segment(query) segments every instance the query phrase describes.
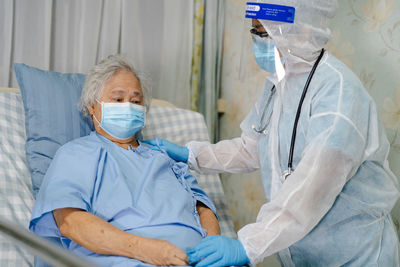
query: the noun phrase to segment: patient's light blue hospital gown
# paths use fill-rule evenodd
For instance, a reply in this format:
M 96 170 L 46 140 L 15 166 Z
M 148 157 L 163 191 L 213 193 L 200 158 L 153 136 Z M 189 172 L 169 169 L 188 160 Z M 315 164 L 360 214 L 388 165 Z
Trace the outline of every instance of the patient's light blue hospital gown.
M 37 234 L 44 237 L 60 237 L 64 247 L 74 253 L 100 265 L 107 266 L 149 266 L 139 261 L 123 257 L 97 254 L 64 237 L 62 237 L 52 215 L 52 210 L 68 207 L 79 208 L 91 213 L 127 232 L 144 237 L 166 240 L 185 251 L 197 245 L 206 234 L 205 230 L 201 226 L 195 203 L 200 201 L 216 212 L 213 204 L 204 191 L 200 189 L 195 178 L 189 173 L 187 165 L 173 161 L 164 153 L 150 149 L 145 143 L 134 149 L 124 149 L 93 131 L 89 136 L 83 137 L 70 142 L 60 148 L 57 152 L 46 174 L 35 204 L 30 225 L 30 229 Z

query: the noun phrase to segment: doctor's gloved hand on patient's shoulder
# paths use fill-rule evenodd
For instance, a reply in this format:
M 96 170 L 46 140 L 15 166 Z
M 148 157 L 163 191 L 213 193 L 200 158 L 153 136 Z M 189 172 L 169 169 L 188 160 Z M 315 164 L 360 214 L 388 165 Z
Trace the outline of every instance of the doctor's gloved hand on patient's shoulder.
M 164 139 L 156 140 L 157 139 L 154 139 L 150 140 L 143 140 L 143 142 L 149 144 L 153 146 L 152 149 L 159 150 L 164 150 L 169 156 L 170 157 L 176 161 L 181 162 L 187 163 L 189 155 L 189 149 L 184 146 L 177 145 Z

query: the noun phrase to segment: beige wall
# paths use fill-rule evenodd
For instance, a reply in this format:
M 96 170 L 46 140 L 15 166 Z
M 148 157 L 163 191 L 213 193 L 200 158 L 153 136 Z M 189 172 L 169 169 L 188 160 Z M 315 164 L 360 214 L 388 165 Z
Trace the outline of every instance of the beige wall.
M 400 0 L 339 0 L 339 9 L 336 18 L 332 21 L 333 39 L 327 47 L 330 51 L 349 66 L 360 78 L 371 95 L 375 100 L 387 131 L 389 140 L 393 144 L 389 159 L 391 167 L 397 176 L 400 177 L 400 83 L 398 79 L 400 71 Z M 221 97 L 227 100 L 227 111 L 221 118 L 221 139 L 227 139 L 240 136 L 240 123 L 252 107 L 261 89 L 263 81 L 267 73 L 260 69 L 253 58 L 249 33 L 251 21 L 244 19 L 245 0 L 225 0 L 225 25 Z M 222 175 L 222 180 L 226 196 L 233 218 L 236 231 L 248 223 L 255 221 L 260 206 L 265 202 L 265 198 L 259 172 L 243 175 Z M 396 207 L 392 213 L 397 227 L 399 226 L 400 212 L 400 207 Z M 274 259 L 268 258 L 261 266 L 279 266 Z

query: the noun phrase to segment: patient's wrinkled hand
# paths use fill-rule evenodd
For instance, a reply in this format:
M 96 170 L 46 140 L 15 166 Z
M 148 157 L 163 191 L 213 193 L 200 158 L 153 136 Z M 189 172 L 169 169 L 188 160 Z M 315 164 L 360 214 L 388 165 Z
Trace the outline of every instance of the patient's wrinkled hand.
M 184 266 L 188 265 L 189 261 L 187 256 L 185 252 L 179 248 L 167 241 L 155 239 L 145 238 L 140 238 L 138 246 L 139 250 L 135 252 L 135 258 L 147 263 L 155 265 L 169 266 L 174 265 Z

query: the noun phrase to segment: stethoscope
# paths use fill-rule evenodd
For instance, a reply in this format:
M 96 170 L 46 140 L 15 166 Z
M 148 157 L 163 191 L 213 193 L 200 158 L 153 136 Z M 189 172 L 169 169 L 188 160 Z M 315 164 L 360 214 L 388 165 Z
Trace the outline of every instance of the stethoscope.
M 318 65 L 324 54 L 325 50 L 323 48 L 308 77 L 302 93 L 301 98 L 299 102 L 293 128 L 291 140 L 291 144 L 289 154 L 288 165 L 288 169 L 284 171 L 281 177 L 281 182 L 284 182 L 287 178 L 292 172 L 293 155 L 294 151 L 296 137 L 297 131 L 297 127 L 301 112 L 301 110 L 307 91 L 316 69 Z M 252 124 L 252 128 L 255 132 L 266 135 L 268 132 L 266 129 L 269 123 L 272 116 L 272 111 L 268 119 L 264 124 L 264 126 L 261 126 L 265 116 L 267 108 L 270 105 L 272 98 L 276 91 L 275 84 L 272 88 L 266 104 L 259 122 L 259 128 Z

